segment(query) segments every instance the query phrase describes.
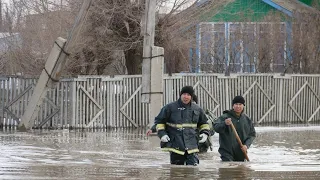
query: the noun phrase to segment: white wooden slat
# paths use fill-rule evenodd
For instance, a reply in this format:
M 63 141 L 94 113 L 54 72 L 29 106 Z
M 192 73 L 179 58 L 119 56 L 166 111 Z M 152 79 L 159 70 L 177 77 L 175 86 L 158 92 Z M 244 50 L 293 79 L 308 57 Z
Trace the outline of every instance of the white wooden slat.
M 251 75 L 243 74 L 239 74 L 234 77 L 223 77 L 223 75 L 211 74 L 176 74 L 171 77 L 165 76 L 164 81 L 164 104 L 177 100 L 179 97 L 179 92 L 182 86 L 189 85 L 194 85 L 200 102 L 203 109 L 211 109 L 217 115 L 221 115 L 222 111 L 231 107 L 231 101 L 234 96 L 242 94 L 247 100 L 246 113 L 253 118 L 255 122 L 266 123 L 279 121 L 284 123 L 315 122 L 320 120 L 320 101 L 319 99 L 320 75 L 294 75 L 281 77 L 268 74 L 255 74 Z M 140 103 L 141 94 L 139 93 L 131 97 L 141 84 L 141 76 L 123 76 L 119 78 L 92 77 L 88 76 L 67 80 L 63 80 L 56 88 L 48 92 L 48 97 L 52 102 L 46 101 L 42 104 L 37 118 L 34 123 L 37 125 L 52 112 L 52 103 L 60 106 L 60 113 L 52 118 L 52 126 L 59 128 L 63 128 L 71 126 L 86 127 L 102 128 L 107 127 L 134 127 L 133 122 L 138 126 L 146 126 L 149 121 L 149 105 Z M 0 93 L 1 100 L 0 107 L 4 107 L 23 91 L 30 84 L 36 82 L 36 79 L 32 79 L 15 77 L 9 77 L 8 80 L 1 80 L 3 86 Z M 32 92 L 32 90 L 23 95 L 20 100 L 12 103 L 12 106 L 8 107 L 12 112 L 14 116 L 21 117 Z M 5 125 L 16 125 L 9 113 L 2 114 Z M 78 89 L 80 84 L 96 102 L 93 102 L 84 91 Z M 98 106 L 97 103 L 104 112 L 100 113 Z M 49 127 L 51 123 L 46 123 L 45 127 Z M 123 107 L 124 114 L 119 110 Z M 95 116 L 99 113 L 98 117 Z

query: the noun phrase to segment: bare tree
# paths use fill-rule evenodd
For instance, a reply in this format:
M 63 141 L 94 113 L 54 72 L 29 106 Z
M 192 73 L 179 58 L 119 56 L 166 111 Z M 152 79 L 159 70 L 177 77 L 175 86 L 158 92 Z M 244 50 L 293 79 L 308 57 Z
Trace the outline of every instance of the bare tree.
M 138 59 L 134 57 L 141 52 L 141 44 L 140 23 L 143 10 L 142 4 L 134 1 L 117 0 L 116 1 L 106 0 L 97 0 L 94 1 L 89 13 L 82 36 L 76 46 L 74 53 L 74 58 L 69 63 L 70 71 L 75 74 L 105 74 L 104 69 L 114 61 L 113 57 L 119 57 L 122 61 L 121 54 L 126 57 L 126 61 L 135 64 L 141 64 L 141 54 Z M 137 69 L 128 69 L 134 71 Z M 134 75 L 134 72 L 130 73 Z
M 293 34 L 294 43 L 293 48 L 293 59 L 294 71 L 302 73 L 320 73 L 320 62 L 319 64 L 320 58 L 320 13 L 303 13 L 295 12 L 295 21 L 293 27 L 294 27 Z
M 70 62 L 69 67 L 69 72 L 76 74 L 116 74 L 108 66 L 116 61 L 120 62 L 125 59 L 125 63 L 118 63 L 124 65 L 127 70 L 128 74 L 141 74 L 142 50 L 142 40 L 141 29 L 143 26 L 141 18 L 144 11 L 144 1 L 132 1 L 128 2 L 123 0 L 109 1 L 96 0 L 91 8 L 90 14 L 88 17 L 85 30 L 81 39 L 74 53 L 74 57 Z M 213 9 L 225 1 L 219 0 L 214 3 L 210 2 L 201 7 L 196 4 L 200 1 L 182 0 L 177 0 L 172 3 L 171 8 L 164 14 L 158 14 L 157 19 L 155 45 L 160 46 L 165 48 L 165 60 L 168 73 L 183 71 L 188 69 L 188 52 L 190 47 L 195 46 L 195 26 L 204 19 L 199 18 L 206 12 L 208 16 L 215 11 Z M 158 10 L 162 7 L 168 7 L 168 1 L 158 1 Z M 111 57 L 118 57 L 118 60 L 113 58 Z M 183 11 L 187 6 L 191 6 Z M 115 52 L 119 55 L 114 55 Z
M 69 0 L 58 1 L 52 0 L 53 1 L 45 0 L 40 1 L 32 0 L 10 0 L 9 5 L 6 5 L 4 11 L 4 24 L 3 28 L 6 35 L 7 36 L 2 38 L 6 47 L 1 55 L 2 62 L 2 73 L 10 74 L 18 72 L 22 72 L 25 74 L 38 75 L 43 68 L 47 57 L 52 47 L 54 40 L 59 36 L 66 37 L 69 30 L 74 20 L 74 12 L 79 11 L 76 9 L 71 9 L 71 4 L 68 4 Z
M 142 39 L 141 28 L 143 28 L 142 19 L 144 11 L 144 0 L 94 0 L 81 34 L 78 36 L 76 45 L 74 46 L 64 74 L 117 74 L 121 73 L 136 74 L 141 74 L 142 50 Z M 76 13 L 80 6 L 82 1 L 70 0 L 10 0 L 12 5 L 6 9 L 6 13 L 5 24 L 7 31 L 20 33 L 22 45 L 18 49 L 11 49 L 11 56 L 6 56 L 4 62 L 9 62 L 21 68 L 10 68 L 15 70 L 11 71 L 22 71 L 26 74 L 39 74 L 52 47 L 54 41 L 59 35 L 66 38 L 71 27 Z M 156 37 L 155 44 L 165 48 L 165 60 L 168 73 L 188 70 L 188 52 L 190 47 L 195 47 L 195 27 L 199 22 L 203 21 L 203 13 L 207 13 L 208 17 L 214 8 L 227 0 L 218 0 L 214 2 L 210 2 L 202 6 L 199 5 L 200 0 L 173 0 L 170 6 L 168 1 L 158 0 L 157 10 L 166 9 L 166 13 L 157 15 Z

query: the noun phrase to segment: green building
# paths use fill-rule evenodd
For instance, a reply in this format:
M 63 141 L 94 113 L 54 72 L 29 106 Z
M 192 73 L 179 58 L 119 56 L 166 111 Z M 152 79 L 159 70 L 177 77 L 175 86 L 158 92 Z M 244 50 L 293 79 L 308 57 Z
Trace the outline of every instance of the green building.
M 280 0 L 226 0 L 225 4 L 219 8 L 218 12 L 212 17 L 206 18 L 206 21 L 201 23 L 197 26 L 196 39 L 197 37 L 197 48 L 190 51 L 192 57 L 196 57 L 190 59 L 190 67 L 195 67 L 190 71 L 194 72 L 233 73 L 256 73 L 258 72 L 265 73 L 269 72 L 274 73 L 283 73 L 293 61 L 293 44 L 294 39 L 293 32 L 293 21 L 299 13 L 319 13 L 320 0 L 290 0 L 286 1 Z M 208 0 L 198 2 L 198 6 L 205 6 Z

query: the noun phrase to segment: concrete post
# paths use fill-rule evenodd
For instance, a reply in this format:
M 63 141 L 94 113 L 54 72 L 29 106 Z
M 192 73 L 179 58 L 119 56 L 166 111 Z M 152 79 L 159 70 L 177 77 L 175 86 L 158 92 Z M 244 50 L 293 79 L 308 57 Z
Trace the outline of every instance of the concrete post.
M 142 73 L 142 96 L 141 101 L 144 103 L 150 103 L 150 96 L 151 92 L 150 81 L 152 81 L 150 75 L 151 77 L 151 64 L 152 58 L 149 56 L 152 56 L 152 47 L 154 46 L 155 26 L 156 3 L 156 0 L 146 0 L 146 6 L 143 26 L 141 29 L 144 36 L 143 47 L 143 52 Z
M 61 56 L 62 50 L 65 46 L 66 42 L 66 40 L 62 38 L 58 38 L 55 42 L 55 43 L 53 47 L 45 65 L 45 67 L 42 71 L 41 75 L 36 85 L 31 99 L 27 106 L 26 110 L 21 118 L 21 121 L 19 125 L 19 129 L 22 130 L 26 129 L 27 130 L 31 128 L 32 128 L 33 122 L 38 112 L 39 108 L 42 103 L 44 98 L 46 95 L 47 91 L 52 84 L 53 79 L 52 79 L 51 75 L 55 72 L 54 69 L 60 56 Z
M 163 105 L 163 75 L 164 59 L 163 54 L 164 56 L 164 49 L 161 47 L 152 46 L 152 57 L 153 57 L 151 61 L 151 82 L 150 105 L 149 126 L 152 126 L 154 122 L 154 118 L 157 116 L 161 109 Z

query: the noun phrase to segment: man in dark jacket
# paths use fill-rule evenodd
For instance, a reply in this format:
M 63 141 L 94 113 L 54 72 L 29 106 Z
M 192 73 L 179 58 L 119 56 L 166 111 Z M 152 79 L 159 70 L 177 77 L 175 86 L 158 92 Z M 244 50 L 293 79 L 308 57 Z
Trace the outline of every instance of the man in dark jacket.
M 157 132 L 156 128 L 156 124 L 154 124 L 151 128 L 147 130 L 146 135 L 149 136 L 153 133 L 156 133 Z M 197 104 L 198 104 L 198 97 L 194 94 L 192 97 L 192 101 Z M 207 142 L 209 139 L 208 137 Z
M 243 152 L 247 152 L 248 147 L 249 148 L 256 136 L 255 129 L 253 123 L 249 117 L 243 113 L 245 102 L 244 98 L 241 96 L 237 96 L 232 100 L 233 109 L 229 111 L 224 111 L 224 114 L 218 118 L 214 125 L 214 129 L 219 135 L 219 145 L 220 143 L 219 151 L 222 161 L 244 161 L 245 157 Z M 242 142 L 243 146 L 241 148 L 238 143 L 230 125 L 231 125 L 231 121 L 232 122 Z
M 209 131 L 210 129 L 207 123 L 207 119 L 205 115 L 203 110 L 196 104 L 192 102 L 192 97 L 194 94 L 194 89 L 190 86 L 186 86 L 181 89 L 180 94 L 180 98 L 176 101 L 168 104 L 163 107 L 157 117 L 155 118 L 155 122 L 158 136 L 161 141 L 161 146 L 162 150 L 170 152 L 170 160 L 171 164 L 182 165 L 195 165 L 199 164 L 199 160 L 196 154 L 199 152 L 198 145 L 198 139 L 196 130 L 198 129 L 200 139 L 199 143 L 202 143 L 206 141 L 209 135 Z
M 212 119 L 211 121 L 208 117 L 208 122 L 210 129 L 210 135 L 205 142 L 201 143 L 200 142 L 198 146 L 199 152 L 199 153 L 203 153 L 207 152 L 209 148 L 212 150 L 212 144 L 210 136 L 213 136 L 214 134 L 214 132 L 212 128 L 211 130 L 212 126 Z M 146 135 L 149 136 L 152 134 L 157 132 L 156 129 L 156 125 L 154 124 L 151 128 L 147 130 Z M 198 104 L 198 97 L 194 94 L 192 97 L 193 104 L 194 103 Z M 197 134 L 199 135 L 198 131 Z

